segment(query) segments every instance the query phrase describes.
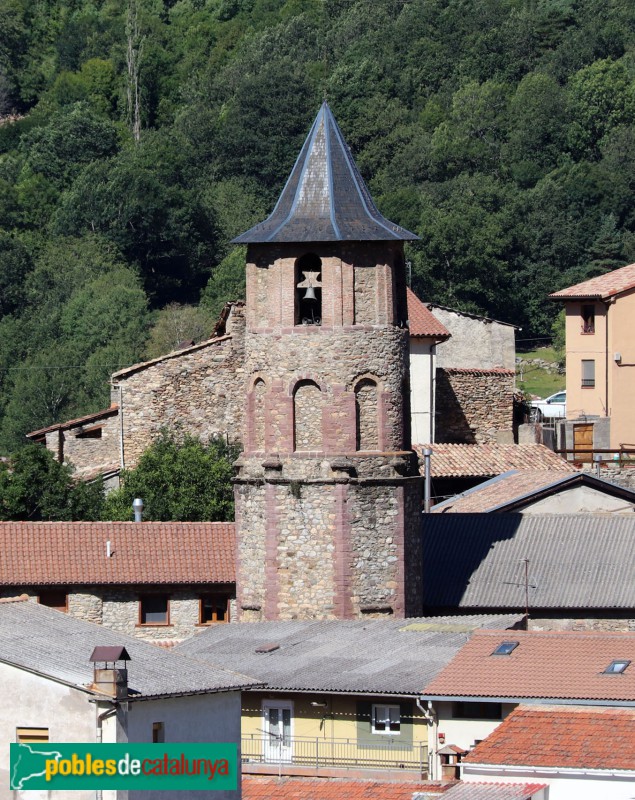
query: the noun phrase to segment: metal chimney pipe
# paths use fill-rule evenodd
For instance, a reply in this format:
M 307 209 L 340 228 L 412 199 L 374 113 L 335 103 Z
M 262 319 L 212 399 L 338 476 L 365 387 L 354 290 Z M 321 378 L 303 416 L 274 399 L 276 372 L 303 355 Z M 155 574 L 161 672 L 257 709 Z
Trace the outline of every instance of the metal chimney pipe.
M 135 522 L 142 522 L 142 514 L 144 506 L 143 500 L 140 498 L 136 498 L 133 500 L 132 507 L 134 512 Z
M 430 513 L 431 501 L 431 456 L 433 452 L 431 448 L 426 448 L 423 450 L 424 464 L 424 513 Z

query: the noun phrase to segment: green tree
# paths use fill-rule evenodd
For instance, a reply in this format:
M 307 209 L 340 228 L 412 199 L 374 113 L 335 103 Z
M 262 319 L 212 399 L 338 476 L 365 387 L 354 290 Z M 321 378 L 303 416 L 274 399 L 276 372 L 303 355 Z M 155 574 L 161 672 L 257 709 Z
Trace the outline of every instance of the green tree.
M 157 313 L 155 321 L 151 331 L 145 354 L 147 358 L 151 359 L 175 350 L 181 342 L 188 341 L 200 342 L 211 337 L 216 319 L 206 308 L 172 303 Z
M 207 445 L 189 434 L 180 439 L 172 433 L 163 430 L 162 436 L 141 455 L 137 468 L 121 473 L 121 489 L 109 493 L 102 513 L 103 519 L 128 520 L 132 515 L 132 500 L 138 496 L 144 501 L 144 518 L 148 520 L 169 521 L 232 521 L 234 513 L 234 505 L 232 484 L 233 470 L 232 462 L 237 456 L 239 447 L 227 444 L 223 439 L 212 439 Z
M 60 464 L 46 448 L 39 445 L 30 445 L 20 451 L 8 461 L 0 464 L 0 520 L 55 521 L 98 520 L 100 516 L 103 499 L 103 487 L 97 483 L 89 484 L 75 481 L 72 476 L 72 467 Z

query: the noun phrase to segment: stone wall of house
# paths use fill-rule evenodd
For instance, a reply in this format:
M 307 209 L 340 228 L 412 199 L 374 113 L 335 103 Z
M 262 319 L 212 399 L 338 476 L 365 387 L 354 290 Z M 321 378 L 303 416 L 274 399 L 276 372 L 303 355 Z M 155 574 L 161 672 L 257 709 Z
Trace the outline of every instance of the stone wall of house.
M 433 304 L 428 306 L 437 319 L 450 331 L 451 337 L 439 345 L 437 351 L 437 366 L 441 368 L 478 368 L 482 369 L 503 368 L 515 370 L 515 330 L 513 326 L 489 319 L 438 306 Z
M 531 617 L 528 621 L 528 629 L 542 631 L 593 631 L 616 632 L 635 632 L 635 620 L 632 616 L 632 611 L 625 612 L 623 616 L 618 616 L 618 612 L 609 612 L 615 616 L 597 617 L 567 616 L 567 611 L 565 610 L 562 617 L 542 618 L 535 618 Z
M 66 429 L 61 432 L 64 462 L 69 463 L 74 467 L 75 477 L 84 478 L 120 467 L 120 419 L 118 413 L 110 415 L 83 427 Z M 93 438 L 95 433 L 99 433 L 99 438 Z
M 478 369 L 438 369 L 436 375 L 435 439 L 441 443 L 475 443 L 479 444 L 500 443 L 513 443 L 513 395 L 515 383 L 515 371 L 503 369 L 482 370 Z
M 123 415 L 123 444 L 125 467 L 130 468 L 136 464 L 140 456 L 164 427 L 181 430 L 200 438 L 205 441 L 216 434 L 238 441 L 243 425 L 245 382 L 244 357 L 244 311 L 241 304 L 234 304 L 228 321 L 226 335 L 113 374 L 112 400 L 119 405 Z
M 209 586 L 165 587 L 165 594 L 169 594 L 169 625 L 140 625 L 140 596 L 163 593 L 155 586 L 123 586 L 119 587 L 107 586 L 73 587 L 68 593 L 68 604 L 67 613 L 79 619 L 104 626 L 148 641 L 181 641 L 208 627 L 200 624 L 200 598 L 205 595 L 222 593 L 234 595 L 234 586 L 209 584 Z M 37 602 L 42 587 L 7 587 L 0 590 L 0 597 L 11 597 L 24 593 L 33 602 Z M 230 621 L 236 614 L 236 602 L 232 597 L 229 612 Z M 61 587 L 50 587 L 57 590 Z

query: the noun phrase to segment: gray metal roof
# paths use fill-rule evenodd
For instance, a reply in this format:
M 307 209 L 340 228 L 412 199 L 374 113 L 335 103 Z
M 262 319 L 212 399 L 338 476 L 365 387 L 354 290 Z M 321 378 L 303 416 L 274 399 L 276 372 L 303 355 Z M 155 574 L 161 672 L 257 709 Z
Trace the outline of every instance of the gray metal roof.
M 465 643 L 475 628 L 507 628 L 520 621 L 520 615 L 475 615 L 475 616 L 408 619 L 333 621 L 287 621 L 231 624 L 215 626 L 179 645 L 176 651 L 198 659 L 210 660 L 229 669 L 241 669 L 267 683 L 267 690 L 367 693 L 416 695 L 451 659 Z M 280 645 L 276 650 L 263 645 Z
M 268 218 L 234 239 L 236 244 L 294 242 L 415 240 L 420 237 L 384 218 L 376 207 L 329 107 L 325 100 L 321 107 L 273 212 Z
M 144 697 L 206 693 L 239 689 L 257 682 L 253 679 L 210 664 L 202 665 L 184 656 L 101 626 L 82 621 L 63 613 L 29 601 L 2 601 L 0 605 L 0 661 L 39 673 L 76 687 L 85 688 L 93 683 L 93 665 L 88 661 L 97 646 L 124 647 L 131 657 L 127 665 L 130 689 Z
M 548 785 L 544 783 L 520 784 L 522 783 L 512 784 L 471 782 L 457 784 L 443 794 L 443 800 L 529 800 L 543 788 Z M 417 800 L 417 795 L 413 795 L 413 800 Z
M 524 559 L 529 559 L 529 609 L 567 608 L 572 609 L 635 609 L 635 516 L 605 513 L 543 514 L 424 514 L 422 524 L 424 549 L 423 564 L 424 604 L 425 608 L 524 609 Z

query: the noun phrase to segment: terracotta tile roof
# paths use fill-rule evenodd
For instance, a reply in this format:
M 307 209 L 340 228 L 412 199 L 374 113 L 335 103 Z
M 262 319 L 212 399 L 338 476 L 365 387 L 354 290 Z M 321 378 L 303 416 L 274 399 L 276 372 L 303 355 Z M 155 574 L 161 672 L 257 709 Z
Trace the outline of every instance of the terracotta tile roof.
M 437 340 L 444 340 L 450 337 L 451 333 L 434 315 L 424 303 L 422 303 L 412 290 L 408 286 L 407 291 L 407 303 L 410 337 L 420 337 L 433 338 Z
M 572 469 L 571 472 L 539 470 L 515 470 L 507 472 L 454 497 L 448 499 L 436 505 L 432 510 L 436 513 L 485 513 L 497 510 L 508 510 L 511 503 L 519 503 L 523 500 L 530 501 L 534 495 L 548 491 L 560 491 L 569 484 L 583 482 L 582 474 Z
M 74 427 L 97 421 L 104 418 L 118 414 L 118 405 L 115 404 L 108 408 L 88 415 L 61 423 L 57 423 L 42 429 L 33 431 L 26 434 L 27 438 L 37 437 L 57 429 L 65 430 Z
M 515 469 L 559 471 L 565 473 L 576 471 L 566 461 L 541 444 L 436 444 L 416 444 L 412 446 L 421 458 L 424 447 L 430 447 L 433 452 L 431 460 L 432 476 L 437 478 L 444 477 L 490 477 Z
M 413 795 L 420 792 L 438 792 L 440 796 L 449 787 L 443 787 L 438 784 L 424 784 L 413 782 L 403 782 L 397 783 L 341 779 L 326 779 L 261 777 L 243 776 L 242 781 L 242 800 L 301 800 L 412 800 Z
M 628 709 L 589 709 L 571 708 L 566 710 L 550 708 L 530 709 L 526 707 L 521 707 L 514 711 L 485 739 L 466 756 L 464 763 L 505 765 L 514 766 L 575 768 L 605 770 L 635 770 L 635 711 Z
M 0 585 L 21 586 L 31 585 L 130 584 L 174 584 L 233 583 L 235 579 L 235 523 L 127 522 L 2 522 L 0 526 Z M 106 541 L 111 543 L 112 557 L 106 558 Z
M 571 286 L 549 295 L 551 299 L 607 298 L 621 293 L 635 287 L 635 264 L 631 264 L 624 267 Z
M 530 784 L 462 782 L 452 787 L 448 792 L 444 794 L 443 800 L 531 800 L 535 794 L 546 788 L 547 784 L 534 783 Z
M 477 631 L 447 666 L 425 687 L 424 696 L 479 697 L 554 700 L 596 701 L 600 704 L 610 702 L 627 702 L 635 705 L 635 633 L 507 631 L 489 631 Z M 632 662 L 622 674 L 604 674 L 611 661 L 624 659 Z M 502 642 L 519 642 L 509 655 L 491 655 Z

